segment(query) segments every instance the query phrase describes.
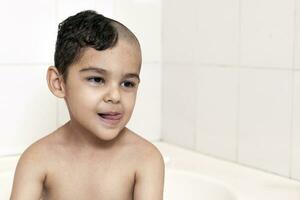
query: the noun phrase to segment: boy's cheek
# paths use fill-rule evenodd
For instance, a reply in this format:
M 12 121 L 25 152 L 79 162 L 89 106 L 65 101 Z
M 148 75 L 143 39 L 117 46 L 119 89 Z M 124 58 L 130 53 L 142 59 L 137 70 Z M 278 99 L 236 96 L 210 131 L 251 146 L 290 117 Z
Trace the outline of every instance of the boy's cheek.
M 128 104 L 131 110 L 132 109 L 133 109 L 135 105 L 136 101 L 136 95 L 135 95 L 131 97 L 129 102 L 128 103 Z

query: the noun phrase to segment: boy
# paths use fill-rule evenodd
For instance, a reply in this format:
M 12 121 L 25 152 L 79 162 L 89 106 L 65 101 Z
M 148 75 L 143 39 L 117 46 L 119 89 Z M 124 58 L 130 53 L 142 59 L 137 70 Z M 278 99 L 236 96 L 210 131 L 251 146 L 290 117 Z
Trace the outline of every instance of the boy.
M 139 81 L 139 75 L 142 60 L 140 46 L 138 40 L 130 30 L 120 23 L 90 10 L 81 12 L 68 18 L 60 24 L 57 39 L 55 53 L 55 66 L 48 67 L 47 76 L 48 87 L 54 95 L 65 100 L 70 116 L 70 120 L 58 129 L 29 146 L 21 156 L 17 165 L 10 200 L 37 200 L 41 199 L 56 200 L 163 200 L 164 164 L 162 156 L 158 149 L 149 142 L 125 127 L 130 118 L 134 107 Z

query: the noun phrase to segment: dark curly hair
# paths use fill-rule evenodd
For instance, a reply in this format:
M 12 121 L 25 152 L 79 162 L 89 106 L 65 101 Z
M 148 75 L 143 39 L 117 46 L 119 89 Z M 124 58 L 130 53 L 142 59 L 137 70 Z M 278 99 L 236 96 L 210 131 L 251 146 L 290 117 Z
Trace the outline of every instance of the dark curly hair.
M 82 50 L 86 47 L 90 47 L 100 51 L 105 50 L 111 48 L 115 46 L 118 40 L 120 34 L 126 38 L 128 38 L 133 41 L 139 45 L 138 41 L 134 34 L 125 26 L 119 22 L 115 20 L 106 17 L 92 10 L 86 10 L 69 17 L 59 24 L 58 28 L 58 32 L 55 50 L 54 58 L 55 66 L 63 77 L 64 81 L 67 81 L 68 67 L 74 63 L 80 58 Z

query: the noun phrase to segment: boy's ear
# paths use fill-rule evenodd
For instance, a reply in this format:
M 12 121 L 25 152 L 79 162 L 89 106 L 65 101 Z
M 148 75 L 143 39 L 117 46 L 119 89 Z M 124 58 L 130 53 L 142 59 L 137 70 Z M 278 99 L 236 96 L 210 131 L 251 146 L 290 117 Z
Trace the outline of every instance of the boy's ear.
M 60 98 L 64 98 L 65 96 L 65 87 L 64 83 L 63 78 L 58 71 L 56 67 L 52 66 L 50 66 L 47 71 L 47 79 L 48 87 L 52 93 L 56 96 Z

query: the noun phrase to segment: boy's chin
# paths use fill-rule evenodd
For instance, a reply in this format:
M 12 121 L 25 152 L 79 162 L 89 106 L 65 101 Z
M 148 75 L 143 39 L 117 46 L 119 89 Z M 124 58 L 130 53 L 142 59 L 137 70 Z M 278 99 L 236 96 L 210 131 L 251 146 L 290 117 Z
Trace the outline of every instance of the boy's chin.
M 123 131 L 125 127 L 116 127 L 112 129 L 109 129 L 99 130 L 99 134 L 96 133 L 96 137 L 97 137 L 101 140 L 107 142 L 117 139 Z

